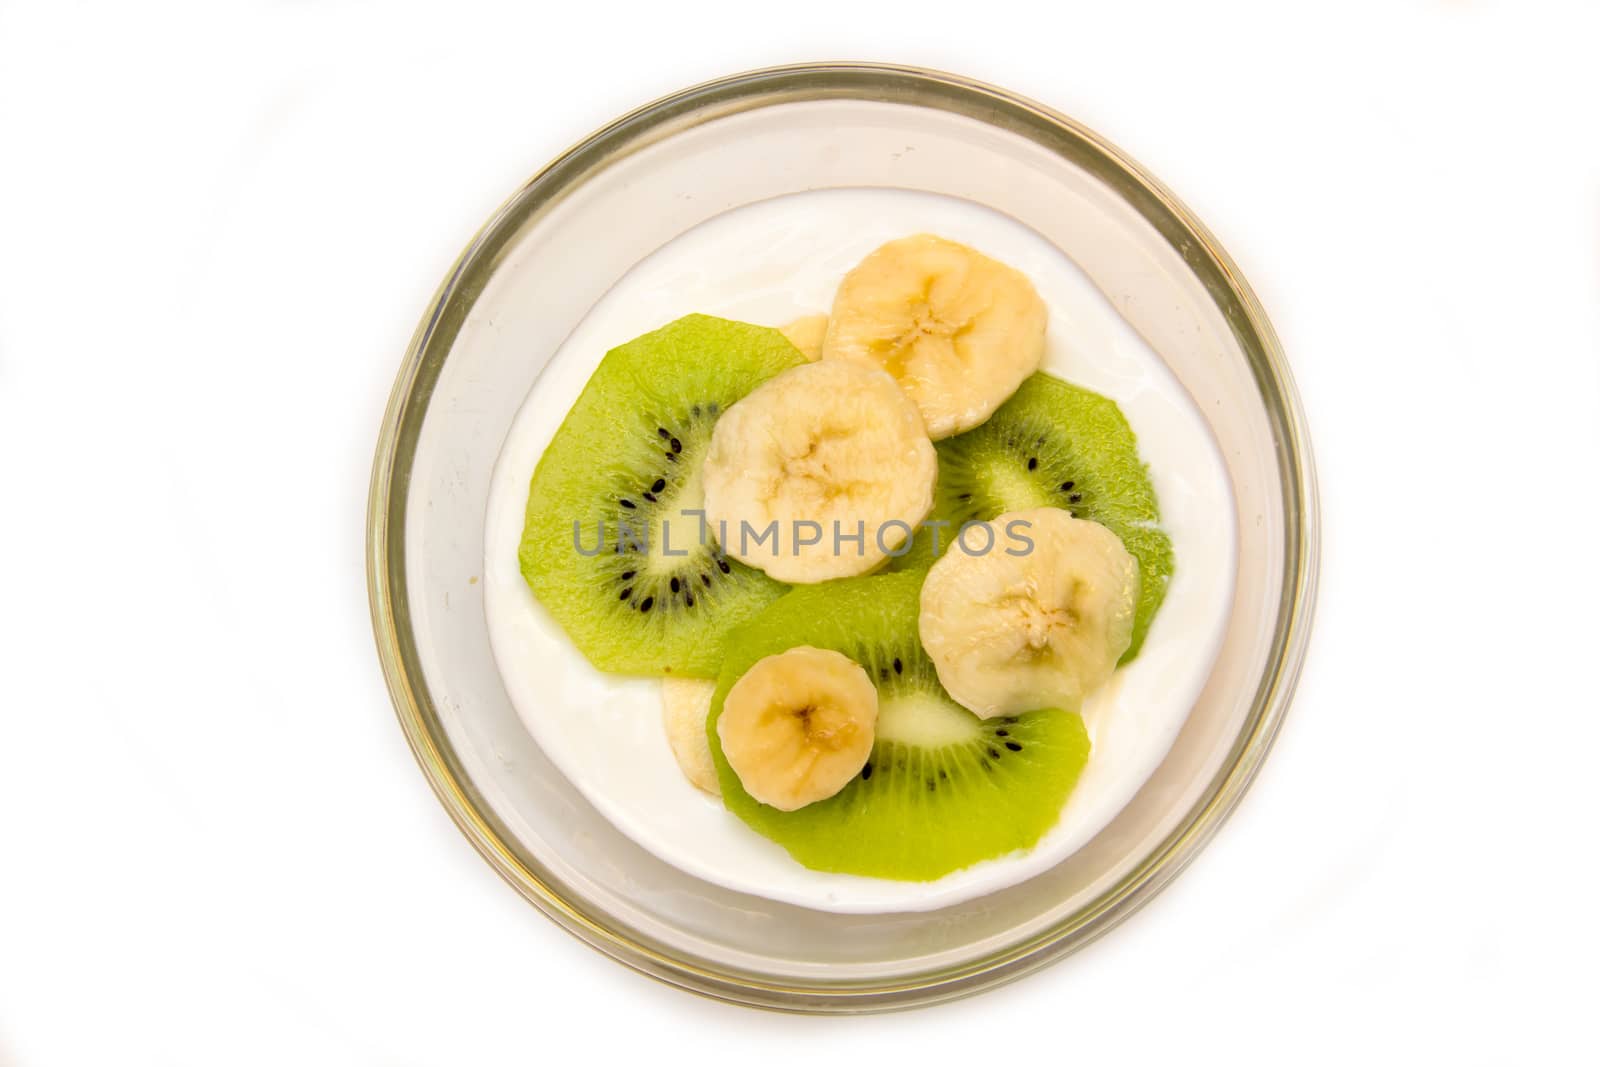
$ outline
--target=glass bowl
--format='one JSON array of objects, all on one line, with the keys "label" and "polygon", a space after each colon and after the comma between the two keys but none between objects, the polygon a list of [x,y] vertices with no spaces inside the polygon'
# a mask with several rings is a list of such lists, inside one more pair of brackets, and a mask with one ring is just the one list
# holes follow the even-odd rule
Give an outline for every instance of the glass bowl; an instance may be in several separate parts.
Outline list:
[{"label": "glass bowl", "polygon": [[[450,271],[416,332],[394,388],[378,444],[369,505],[369,592],[380,658],[399,718],[425,775],[467,838],[519,893],[576,936],[636,970],[705,995],[749,1005],[808,1012],[879,1011],[951,999],[1015,979],[1098,938],[1168,883],[1216,831],[1254,776],[1286,711],[1306,647],[1317,568],[1316,492],[1306,426],[1279,345],[1254,295],[1219,244],[1170,192],[1114,147],[1070,119],[998,89],[943,73],[878,65],[829,63],[759,70],[691,88],[627,114],[564,154],[523,186],[482,228]],[[935,912],[849,916],[812,911],[714,887],[663,863],[622,835],[580,796],[530,739],[506,695],[490,651],[482,602],[484,518],[490,474],[508,427],[546,361],[601,295],[635,263],[693,226],[740,205],[801,190],[866,186],[922,190],[976,201],[1029,225],[1076,262],[1168,365],[1205,415],[1226,459],[1238,512],[1239,566],[1228,630],[1212,675],[1167,758],[1124,811],[1085,847],[1048,872],[997,894]]]}]

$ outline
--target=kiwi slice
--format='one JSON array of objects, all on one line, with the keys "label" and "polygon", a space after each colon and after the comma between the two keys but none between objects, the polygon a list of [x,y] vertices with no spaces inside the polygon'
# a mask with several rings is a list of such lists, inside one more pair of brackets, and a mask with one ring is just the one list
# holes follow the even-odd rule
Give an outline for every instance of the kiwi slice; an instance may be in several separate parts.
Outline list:
[{"label": "kiwi slice", "polygon": [[[706,728],[726,808],[753,828],[785,848],[798,862],[813,869],[911,881],[929,881],[986,859],[1031,847],[1056,823],[1089,755],[1090,743],[1080,715],[1053,709],[983,721],[954,702],[942,689],[918,636],[919,594],[924,574],[906,572],[845,579],[794,589],[733,634],[729,644]],[[758,660],[801,644],[839,651],[863,666],[878,687],[879,711],[873,750],[861,772],[836,795],[788,813],[760,803],[746,792],[722,752],[716,726],[728,689]]]},{"label": "kiwi slice", "polygon": [[787,587],[723,555],[702,517],[701,463],[718,415],[764,380],[806,359],[778,330],[692,314],[607,352],[538,462],[530,487],[518,563],[533,593],[597,669],[622,673],[716,677],[727,632],[779,597]]},{"label": "kiwi slice", "polygon": [[948,527],[922,529],[910,550],[895,563],[895,570],[923,569],[934,561],[933,534],[939,530],[939,552],[947,551],[963,522],[992,520],[1000,514],[1039,507],[1057,507],[1110,528],[1138,561],[1141,581],[1132,641],[1121,662],[1133,659],[1165,594],[1175,565],[1170,539],[1159,527],[1159,508],[1146,466],[1139,458],[1136,437],[1118,405],[1109,398],[1042,373],[1036,373],[982,425],[936,444],[940,471],[931,518],[949,523]]}]

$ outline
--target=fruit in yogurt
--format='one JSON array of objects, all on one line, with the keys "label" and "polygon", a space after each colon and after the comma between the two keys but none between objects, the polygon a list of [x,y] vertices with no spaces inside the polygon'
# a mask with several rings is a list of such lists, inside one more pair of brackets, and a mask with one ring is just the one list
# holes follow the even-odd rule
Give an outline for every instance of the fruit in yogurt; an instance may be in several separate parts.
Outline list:
[{"label": "fruit in yogurt", "polygon": [[937,441],[980,425],[1040,366],[1045,350],[1046,307],[1026,275],[965,245],[924,233],[893,241],[878,248],[846,275],[836,293],[822,349],[824,359],[853,361],[885,369],[898,381],[920,410],[929,435]]},{"label": "fruit in yogurt", "polygon": [[1048,706],[1078,710],[1085,696],[1109,680],[1131,639],[1139,581],[1138,565],[1114,533],[1096,522],[1074,518],[1065,510],[1047,507],[997,515],[983,539],[972,535],[973,548],[987,547],[987,551],[968,553],[965,538],[931,567],[920,592],[919,635],[943,686],[956,701],[985,720]]},{"label": "fruit in yogurt", "polygon": [[703,522],[702,463],[717,423],[734,404],[766,380],[806,361],[777,330],[692,314],[607,352],[551,441],[532,476],[519,555],[520,569],[533,593],[595,667],[612,672],[715,677],[726,633],[783,594],[782,584],[724,555]]},{"label": "fruit in yogurt", "polygon": [[878,712],[878,691],[860,665],[838,651],[802,645],[766,656],[745,670],[726,692],[716,726],[721,750],[745,792],[759,802],[781,811],[793,811],[835,795],[859,773],[871,751]]},{"label": "fruit in yogurt", "polygon": [[721,417],[711,435],[704,468],[705,510],[716,535],[727,554],[785,583],[811,583],[862,574],[882,564],[912,533],[931,508],[937,469],[936,455],[917,411],[890,376],[879,369],[845,361],[826,360],[789,369],[752,390]]},{"label": "fruit in yogurt", "polygon": [[[812,869],[925,882],[993,857],[1032,847],[1056,823],[1089,755],[1090,743],[1080,715],[1067,709],[1047,709],[983,720],[955,703],[942,687],[918,637],[920,572],[876,575],[796,588],[737,631],[731,639],[711,710],[708,735],[727,809]],[[852,779],[835,794],[789,812],[763,802],[747,790],[723,749],[720,719],[728,713],[730,695],[750,670],[770,657],[804,646],[834,650],[861,667],[877,692],[877,714],[870,754]]]},{"label": "fruit in yogurt", "polygon": [[688,781],[697,788],[713,796],[720,796],[720,790],[705,728],[716,686],[713,680],[670,676],[662,679],[662,718],[664,731],[675,760]]},{"label": "fruit in yogurt", "polygon": [[894,562],[895,569],[925,568],[935,556],[934,539],[937,534],[939,554],[947,551],[960,528],[968,522],[990,521],[1005,513],[1044,507],[1060,508],[1107,527],[1139,563],[1140,581],[1132,635],[1122,662],[1136,655],[1167,590],[1174,564],[1171,541],[1161,528],[1157,498],[1132,430],[1117,404],[1108,398],[1040,372],[1030,378],[980,427],[938,443],[940,473],[933,514],[908,553]]}]

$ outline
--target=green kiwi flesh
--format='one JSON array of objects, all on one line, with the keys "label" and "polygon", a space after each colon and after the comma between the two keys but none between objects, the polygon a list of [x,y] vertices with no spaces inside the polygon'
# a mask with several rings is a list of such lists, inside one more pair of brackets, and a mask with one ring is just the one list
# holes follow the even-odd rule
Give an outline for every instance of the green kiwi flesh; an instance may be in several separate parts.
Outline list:
[{"label": "green kiwi flesh", "polygon": [[531,481],[519,554],[520,569],[533,593],[595,667],[616,673],[716,677],[727,632],[778,598],[787,587],[721,554],[695,510],[703,508],[700,469],[713,426],[722,411],[767,379],[806,360],[778,330],[692,314],[607,352],[541,457]]},{"label": "green kiwi flesh", "polygon": [[1108,398],[1040,372],[1032,376],[981,426],[937,443],[940,472],[931,519],[950,525],[921,531],[911,549],[894,564],[896,571],[924,569],[934,561],[933,532],[940,531],[940,553],[948,549],[963,522],[991,520],[1003,513],[1040,507],[1057,507],[1110,528],[1138,561],[1141,581],[1132,641],[1121,662],[1129,662],[1137,653],[1166,592],[1175,565],[1170,539],[1159,527],[1159,507],[1146,465],[1140,459],[1135,435],[1117,404]]},{"label": "green kiwi flesh", "polygon": [[[929,881],[984,860],[1032,847],[1055,823],[1089,756],[1090,743],[1080,715],[1053,709],[984,721],[959,706],[943,691],[917,634],[922,573],[913,571],[839,580],[795,589],[732,634],[706,726],[726,808],[810,869],[900,880]],[[716,727],[728,689],[758,660],[799,645],[837,650],[861,664],[878,687],[880,709],[873,751],[862,771],[836,795],[788,813],[752,799],[723,755]]]}]

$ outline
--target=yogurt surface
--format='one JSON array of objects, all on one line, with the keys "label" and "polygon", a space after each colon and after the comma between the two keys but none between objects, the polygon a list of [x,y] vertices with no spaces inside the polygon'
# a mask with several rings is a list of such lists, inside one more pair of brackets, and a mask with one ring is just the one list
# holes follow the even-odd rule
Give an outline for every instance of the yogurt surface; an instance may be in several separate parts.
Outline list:
[{"label": "yogurt surface", "polygon": [[[886,188],[802,192],[736,209],[695,227],[636,265],[590,311],[543,370],[512,425],[493,474],[486,518],[484,605],[495,658],[518,715],[546,754],[596,808],[639,845],[692,875],[734,890],[821,910],[860,913],[931,910],[1014,885],[1063,861],[1112,820],[1162,761],[1205,683],[1226,627],[1236,566],[1235,509],[1224,464],[1202,416],[1157,356],[1077,267],[1045,239],[1010,218],[968,201]],[[842,275],[885,240],[927,231],[962,242],[1019,269],[1031,279],[1050,310],[1045,371],[1113,398],[1129,419],[1150,472],[1175,555],[1175,574],[1140,655],[1087,701],[1083,713],[1093,746],[1089,761],[1055,828],[1028,852],[993,859],[932,882],[908,883],[808,870],[689,784],[673,759],[663,731],[660,680],[611,676],[594,669],[531,595],[516,562],[529,482],[547,444],[606,350],[693,311],[774,326],[808,314],[827,313]]]}]

